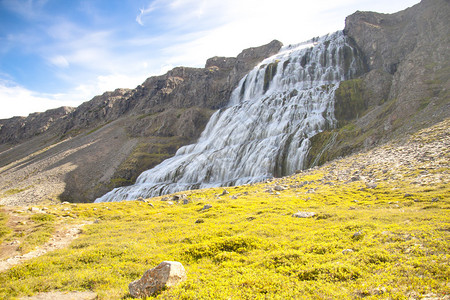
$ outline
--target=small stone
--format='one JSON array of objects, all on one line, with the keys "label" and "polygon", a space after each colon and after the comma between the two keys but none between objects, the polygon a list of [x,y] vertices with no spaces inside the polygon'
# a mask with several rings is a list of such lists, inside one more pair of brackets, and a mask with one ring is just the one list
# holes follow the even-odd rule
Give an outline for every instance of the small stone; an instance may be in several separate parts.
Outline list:
[{"label": "small stone", "polygon": [[172,261],[164,261],[154,268],[146,271],[140,279],[134,281],[129,284],[129,292],[132,297],[137,298],[149,297],[162,290],[166,288],[172,287],[187,279],[186,271],[183,266],[180,262]]},{"label": "small stone", "polygon": [[169,205],[173,205],[175,203],[171,201],[167,201],[168,206]]},{"label": "small stone", "polygon": [[66,201],[64,202],[60,203],[64,205],[65,204],[70,204],[70,203]]},{"label": "small stone", "polygon": [[352,182],[357,181],[361,180],[360,179],[360,176],[356,175],[358,176],[355,176],[351,177],[350,181]]},{"label": "small stone", "polygon": [[342,255],[343,253],[344,255],[355,251],[352,249],[345,249],[342,251]]},{"label": "small stone", "polygon": [[213,207],[212,206],[211,204],[208,204],[204,205],[205,206],[201,209],[203,210],[207,210]]},{"label": "small stone", "polygon": [[222,196],[224,196],[230,193],[226,190],[223,190],[222,194],[220,195]]},{"label": "small stone", "polygon": [[194,222],[197,224],[203,223],[206,222],[202,219],[198,219]]},{"label": "small stone", "polygon": [[36,207],[31,207],[28,209],[32,212],[40,212],[40,209]]},{"label": "small stone", "polygon": [[276,191],[281,191],[285,190],[285,188],[279,185],[276,185],[273,189]]},{"label": "small stone", "polygon": [[97,218],[94,222],[94,224],[96,224],[100,223],[100,220],[98,219]]},{"label": "small stone", "polygon": [[366,187],[369,189],[376,189],[378,185],[374,183],[366,183]]},{"label": "small stone", "polygon": [[364,235],[362,231],[357,231],[359,232],[354,233],[352,237],[352,239],[356,240],[360,240],[362,239]]},{"label": "small stone", "polygon": [[292,215],[292,217],[301,218],[309,218],[314,216],[317,214],[314,212],[297,212]]},{"label": "small stone", "polygon": [[432,199],[432,202],[437,202],[440,200],[438,199],[440,198],[436,197]]},{"label": "small stone", "polygon": [[154,208],[154,205],[152,203],[148,203],[149,206],[153,208]]},{"label": "small stone", "polygon": [[183,199],[183,204],[185,205],[190,203],[192,201],[188,199]]},{"label": "small stone", "polygon": [[140,197],[136,200],[139,201],[144,202],[144,198],[142,197]]},{"label": "small stone", "polygon": [[404,196],[404,198],[411,197],[414,195],[407,193],[405,193]]}]

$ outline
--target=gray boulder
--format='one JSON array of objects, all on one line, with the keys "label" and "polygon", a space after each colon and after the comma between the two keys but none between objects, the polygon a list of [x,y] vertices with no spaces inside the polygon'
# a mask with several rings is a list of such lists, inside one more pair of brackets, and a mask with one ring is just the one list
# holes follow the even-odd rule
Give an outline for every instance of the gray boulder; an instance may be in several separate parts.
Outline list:
[{"label": "gray boulder", "polygon": [[183,266],[180,262],[170,261],[164,261],[154,268],[146,271],[140,279],[134,281],[129,284],[129,292],[132,297],[136,298],[141,297],[139,298],[147,297],[151,296],[165,288],[171,287],[176,285],[181,282],[187,280],[186,272]]},{"label": "gray boulder", "polygon": [[303,218],[308,218],[313,217],[317,214],[314,212],[297,212],[292,215],[292,217]]}]

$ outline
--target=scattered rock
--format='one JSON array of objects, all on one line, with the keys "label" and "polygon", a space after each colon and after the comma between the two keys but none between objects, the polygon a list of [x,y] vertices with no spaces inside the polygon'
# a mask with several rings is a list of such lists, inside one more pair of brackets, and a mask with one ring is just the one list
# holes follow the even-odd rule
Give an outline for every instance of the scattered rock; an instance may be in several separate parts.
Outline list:
[{"label": "scattered rock", "polygon": [[276,185],[273,189],[276,191],[281,191],[285,190],[285,188],[279,185]]},{"label": "scattered rock", "polygon": [[250,221],[257,219],[254,217],[248,217],[247,220]]},{"label": "scattered rock", "polygon": [[160,291],[166,288],[174,286],[187,279],[187,275],[183,266],[180,262],[172,261],[164,261],[154,268],[146,271],[140,279],[134,281],[129,284],[129,291],[131,296],[136,298],[138,297],[142,298],[151,296]]},{"label": "scattered rock", "polygon": [[362,180],[359,178],[361,177],[357,175],[352,177],[351,177],[350,181],[352,182]]},{"label": "scattered rock", "polygon": [[438,199],[440,198],[436,197],[432,199],[432,202],[437,202],[440,200]]},{"label": "scattered rock", "polygon": [[407,193],[405,193],[404,196],[404,198],[411,197],[414,195]]},{"label": "scattered rock", "polygon": [[357,240],[361,240],[363,238],[364,234],[362,231],[357,231],[359,232],[354,233],[352,237],[352,239]]},{"label": "scattered rock", "polygon": [[202,219],[198,219],[194,222],[197,224],[203,223],[206,222]]},{"label": "scattered rock", "polygon": [[366,183],[366,188],[371,189],[376,189],[378,185],[374,183]]},{"label": "scattered rock", "polygon": [[226,190],[223,190],[222,194],[220,195],[222,196],[224,196],[230,193]]},{"label": "scattered rock", "polygon": [[309,218],[314,216],[317,214],[314,212],[297,212],[292,215],[292,217],[301,218]]},{"label": "scattered rock", "polygon": [[149,206],[153,208],[154,208],[154,205],[152,203],[148,203]]},{"label": "scattered rock", "polygon": [[380,287],[382,288],[374,288],[371,292],[371,294],[376,295],[381,295],[385,293],[387,292],[385,291],[387,291],[385,287]]},{"label": "scattered rock", "polygon": [[94,222],[94,224],[96,224],[100,223],[100,220],[98,219],[97,218]]},{"label": "scattered rock", "polygon": [[192,202],[190,199],[183,199],[183,203],[184,205],[188,204]]},{"label": "scattered rock", "polygon": [[437,296],[439,295],[432,293],[428,293],[430,294],[426,294],[420,299],[425,300],[449,300],[450,298],[450,296],[449,295],[441,296]]},{"label": "scattered rock", "polygon": [[171,201],[167,201],[168,206],[169,205],[173,205],[174,203]]},{"label": "scattered rock", "polygon": [[139,201],[144,202],[144,198],[142,197],[140,197],[136,200]]},{"label": "scattered rock", "polygon": [[344,255],[355,251],[352,249],[345,249],[342,251],[342,255],[343,253]]},{"label": "scattered rock", "polygon": [[204,205],[205,206],[201,209],[203,210],[207,210],[213,207],[212,206],[211,204],[208,204]]},{"label": "scattered rock", "polygon": [[62,205],[66,204],[70,204],[70,203],[66,201],[61,203]]},{"label": "scattered rock", "polygon": [[237,195],[232,195],[234,196],[229,197],[234,200],[238,199]]}]

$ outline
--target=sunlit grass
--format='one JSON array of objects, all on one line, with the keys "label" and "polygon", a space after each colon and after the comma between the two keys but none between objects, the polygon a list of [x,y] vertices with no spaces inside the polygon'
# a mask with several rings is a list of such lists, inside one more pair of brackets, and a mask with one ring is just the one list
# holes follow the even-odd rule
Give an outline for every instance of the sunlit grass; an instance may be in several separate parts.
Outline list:
[{"label": "sunlit grass", "polygon": [[[128,298],[128,284],[164,260],[181,261],[187,272],[188,280],[153,297],[159,299],[415,299],[429,293],[441,297],[449,294],[450,206],[449,166],[441,156],[441,166],[428,172],[439,179],[432,184],[415,184],[415,178],[423,171],[420,164],[393,172],[376,165],[358,171],[361,176],[371,177],[377,184],[372,186],[359,179],[340,181],[333,174],[351,168],[351,160],[342,160],[314,170],[270,182],[227,188],[228,194],[222,194],[223,188],[208,189],[186,192],[189,203],[162,201],[162,196],[147,200],[154,205],[140,201],[88,204],[48,206],[48,215],[38,215],[31,217],[34,223],[53,224],[82,222],[86,220],[97,221],[84,227],[83,234],[66,249],[58,250],[34,259],[0,274],[0,298],[5,299],[55,290],[90,290],[96,292],[100,299],[115,299]],[[317,213],[313,218],[296,218],[291,215],[299,211]],[[0,219],[0,223],[7,219],[4,214]],[[213,207],[203,210],[206,203]],[[362,154],[353,159],[365,159]]]}]

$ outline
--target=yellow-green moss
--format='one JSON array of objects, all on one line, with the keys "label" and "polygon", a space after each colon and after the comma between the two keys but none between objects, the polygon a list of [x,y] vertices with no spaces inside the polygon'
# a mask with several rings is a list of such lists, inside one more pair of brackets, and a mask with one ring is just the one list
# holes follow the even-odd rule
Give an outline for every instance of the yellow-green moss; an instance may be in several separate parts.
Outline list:
[{"label": "yellow-green moss", "polygon": [[[365,159],[365,153],[315,169],[268,182],[226,188],[229,193],[224,195],[222,187],[184,192],[189,200],[189,204],[162,202],[162,196],[146,200],[152,204],[140,201],[70,205],[70,218],[64,205],[49,206],[48,212],[58,221],[70,222],[99,221],[85,227],[82,235],[68,247],[29,261],[0,274],[0,298],[7,299],[49,291],[94,290],[101,299],[121,299],[130,297],[127,288],[129,283],[164,260],[180,261],[188,272],[187,280],[176,287],[165,290],[149,299],[354,299],[365,297],[369,299],[406,299],[413,296],[419,298],[430,292],[441,298],[449,293],[450,262],[448,256],[450,240],[450,188],[448,177],[450,168],[444,165],[433,170],[437,182],[424,185],[413,183],[423,165],[418,161],[395,169],[395,174],[374,162],[361,169],[354,163]],[[346,171],[352,174],[357,170],[361,177],[373,179],[377,184],[371,187],[359,179],[343,181],[333,174]],[[447,134],[448,122],[429,131],[433,141]],[[296,218],[291,215],[297,211],[316,212],[312,218]],[[411,139],[418,142],[425,141],[426,130]],[[276,184],[287,188],[278,192],[271,190]],[[434,163],[442,164],[444,158],[436,156]],[[45,221],[46,217],[37,215],[34,221]],[[204,204],[212,204],[211,208],[203,210]]]},{"label": "yellow-green moss", "polygon": [[363,111],[367,108],[367,106],[363,97],[363,83],[362,79],[354,79],[341,82],[338,88],[335,93],[335,116],[338,121],[343,124],[353,119],[358,118]]}]

